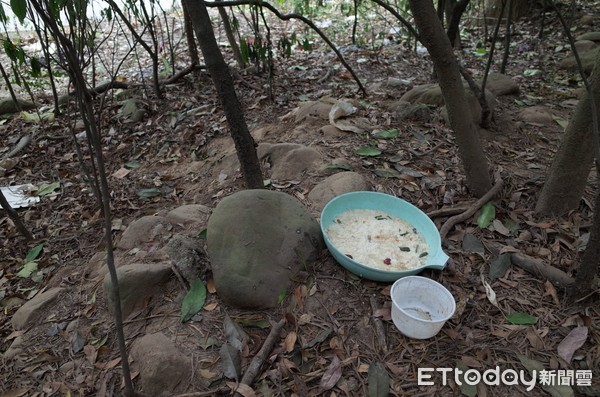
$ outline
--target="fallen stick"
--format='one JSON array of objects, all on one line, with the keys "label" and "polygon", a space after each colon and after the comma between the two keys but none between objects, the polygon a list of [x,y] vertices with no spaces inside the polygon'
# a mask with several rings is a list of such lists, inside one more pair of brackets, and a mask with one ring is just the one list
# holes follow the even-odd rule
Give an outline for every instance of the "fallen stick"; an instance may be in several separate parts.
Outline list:
[{"label": "fallen stick", "polygon": [[427,216],[431,218],[442,217],[451,216],[462,213],[463,212],[469,208],[468,206],[464,205],[461,206],[448,208],[442,208],[437,210],[433,210],[429,212],[426,213]]},{"label": "fallen stick", "polygon": [[[260,368],[272,349],[279,336],[281,330],[285,324],[285,319],[282,319],[272,327],[270,332],[258,353],[253,358],[245,372],[240,383],[250,386],[258,374]],[[241,397],[242,395],[236,392],[233,397]]]},{"label": "fallen stick", "polygon": [[443,225],[440,230],[440,238],[443,242],[450,230],[450,229],[458,223],[468,219],[475,214],[478,209],[480,208],[497,194],[500,190],[502,188],[503,182],[499,175],[496,175],[496,180],[494,186],[482,197],[478,200],[467,210],[461,214],[453,216],[446,221]]},{"label": "fallen stick", "polygon": [[[511,262],[523,269],[539,277],[542,277],[551,281],[555,285],[562,287],[566,287],[574,283],[574,279],[561,270],[557,268],[547,264],[542,260],[529,256],[520,252],[507,252],[511,254]],[[499,255],[505,247],[504,245],[492,242],[489,242],[485,244],[489,250],[495,255]]]},{"label": "fallen stick", "polygon": [[373,314],[373,321],[375,326],[376,334],[380,347],[383,353],[387,355],[388,351],[386,337],[384,329],[382,322],[380,318],[375,317],[376,311],[378,310],[378,306],[375,297],[371,295],[370,299],[370,303]]}]

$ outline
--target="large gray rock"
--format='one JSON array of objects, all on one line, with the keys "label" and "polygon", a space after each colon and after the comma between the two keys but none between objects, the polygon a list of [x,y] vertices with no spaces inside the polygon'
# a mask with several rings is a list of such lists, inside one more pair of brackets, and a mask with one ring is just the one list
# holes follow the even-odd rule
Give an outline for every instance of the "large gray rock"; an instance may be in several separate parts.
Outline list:
[{"label": "large gray rock", "polygon": [[321,211],[329,201],[338,195],[354,191],[359,191],[370,190],[369,185],[363,176],[355,172],[341,172],[330,176],[315,186],[311,191],[308,196],[315,208]]},{"label": "large gray rock", "polygon": [[577,37],[577,41],[586,40],[595,41],[600,42],[600,32],[586,32],[588,33],[584,33]]},{"label": "large gray rock", "polygon": [[598,46],[595,41],[587,40],[580,40],[575,42],[575,47],[579,55],[580,54],[581,54],[591,50],[598,47]]},{"label": "large gray rock", "polygon": [[184,205],[176,208],[168,212],[165,217],[171,224],[191,225],[195,226],[204,225],[208,219],[211,209],[206,206],[198,204],[191,204],[189,205]]},{"label": "large gray rock", "polygon": [[438,84],[426,84],[424,85],[416,86],[404,94],[400,99],[400,100],[404,102],[415,103],[419,103],[439,107],[444,105],[444,101],[441,90]]},{"label": "large gray rock", "polygon": [[34,298],[28,301],[16,311],[11,320],[12,325],[14,330],[23,330],[29,325],[37,321],[46,311],[46,310],[54,301],[64,289],[62,288],[53,288],[41,293],[37,294]]},{"label": "large gray rock", "polygon": [[434,112],[428,105],[420,103],[411,103],[400,101],[399,102],[394,114],[394,119],[398,121],[411,120],[419,121],[424,122],[430,122],[434,116]]},{"label": "large gray rock", "polygon": [[165,237],[170,227],[168,220],[164,217],[158,216],[144,216],[131,223],[124,232],[120,240],[117,245],[118,248],[124,250],[129,250],[135,248],[143,248],[150,243],[154,242],[158,242]]},{"label": "large gray rock", "polygon": [[520,117],[524,122],[529,123],[548,125],[554,125],[555,123],[552,113],[550,109],[544,106],[532,106],[522,110],[519,114]]},{"label": "large gray rock", "polygon": [[[520,91],[518,84],[514,80],[508,76],[500,73],[490,73],[486,82],[486,89],[496,96],[511,95],[518,95]],[[481,87],[481,80],[479,84]]]},{"label": "large gray rock", "polygon": [[208,222],[207,235],[207,244],[217,293],[223,301],[233,306],[244,308],[263,308],[276,306],[279,294],[290,285],[290,277],[303,268],[307,262],[313,260],[323,245],[320,227],[301,203],[291,196],[280,192],[259,189],[241,191],[222,200],[213,212]]},{"label": "large gray rock", "polygon": [[[580,58],[583,68],[586,73],[591,73],[597,57],[600,56],[600,46],[599,48],[595,48],[581,54],[580,53]],[[570,56],[560,61],[558,65],[559,69],[562,69],[574,72],[578,71],[578,66],[574,56]]]},{"label": "large gray rock", "polygon": [[271,164],[271,178],[277,180],[289,180],[300,179],[305,172],[318,169],[324,162],[320,153],[314,149],[301,144],[283,143],[272,144],[264,143],[257,148],[257,154],[260,160],[268,160]]},{"label": "large gray rock", "polygon": [[[438,84],[425,84],[427,85],[416,86],[401,97],[400,101],[413,103],[417,104],[417,103],[434,106],[444,106],[442,109],[442,115],[447,122],[447,115],[444,104],[444,99],[440,88]],[[466,83],[464,87],[467,100],[470,108],[474,123],[480,125],[482,121],[481,107],[476,97]],[[496,100],[494,95],[490,90],[486,89],[486,98],[492,115],[495,107]]]},{"label": "large gray rock", "polygon": [[162,333],[156,333],[143,336],[135,340],[132,345],[131,352],[134,368],[139,371],[142,389],[145,395],[158,397],[169,396],[185,392],[189,384],[188,380],[191,379],[192,363],[188,355],[179,351],[173,342]]},{"label": "large gray rock", "polygon": [[[140,307],[144,304],[146,299],[150,297],[158,291],[162,285],[166,283],[172,273],[172,267],[167,263],[136,263],[117,268],[117,275],[119,282],[119,288],[122,312],[124,318],[128,317],[135,309]],[[110,274],[106,274],[103,284],[107,299],[110,304],[109,309],[113,310],[114,302],[112,295],[113,291],[113,285],[111,281]]]}]

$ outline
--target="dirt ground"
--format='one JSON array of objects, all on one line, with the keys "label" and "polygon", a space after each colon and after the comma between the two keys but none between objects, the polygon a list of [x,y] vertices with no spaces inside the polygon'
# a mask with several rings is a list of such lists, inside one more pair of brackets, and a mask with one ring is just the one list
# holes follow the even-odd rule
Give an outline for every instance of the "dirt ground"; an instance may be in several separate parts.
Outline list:
[{"label": "dirt ground", "polygon": [[[524,106],[545,105],[558,120],[569,120],[578,90],[555,65],[564,54],[555,52],[557,33],[549,28],[549,37],[538,41],[534,33],[538,26],[521,21],[517,40],[534,48],[536,52],[514,54],[507,71],[520,85],[521,95],[499,97],[491,129],[482,132],[486,155],[505,183],[494,200],[497,219],[511,219],[518,229],[509,235],[476,226],[477,214],[453,228],[443,246],[451,258],[445,271],[426,270],[421,274],[445,285],[456,298],[457,312],[436,337],[422,341],[402,337],[390,320],[389,284],[360,279],[337,264],[327,251],[307,267],[279,308],[262,311],[242,311],[225,306],[214,293],[210,293],[200,319],[182,325],[178,316],[185,291],[173,277],[162,296],[151,299],[144,311],[126,321],[125,332],[128,342],[141,335],[160,331],[172,338],[183,353],[192,356],[197,374],[188,392],[190,396],[231,394],[217,351],[224,338],[224,313],[245,326],[249,338],[243,359],[246,364],[259,350],[270,329],[254,325],[286,319],[287,323],[253,386],[257,396],[375,396],[369,388],[369,365],[382,362],[390,378],[390,396],[453,396],[475,392],[460,388],[454,380],[443,386],[441,376],[433,376],[434,386],[418,385],[418,368],[474,368],[482,371],[497,366],[518,371],[531,367],[523,356],[548,370],[585,369],[593,371],[593,385],[566,395],[537,386],[529,392],[524,386],[476,386],[478,396],[600,395],[600,312],[597,293],[572,306],[565,305],[565,290],[513,264],[505,275],[491,283],[498,305],[491,304],[484,282],[496,257],[487,249],[480,254],[464,244],[464,235],[473,235],[487,248],[493,243],[515,246],[517,250],[574,275],[581,256],[582,236],[589,230],[597,175],[593,172],[581,207],[558,219],[539,219],[532,210],[564,128],[557,123],[547,125],[522,122],[518,115]],[[80,170],[65,116],[44,125],[29,124],[14,116],[0,126],[5,142],[14,142],[26,131],[35,131],[36,141],[20,156],[18,167],[0,179],[1,185],[61,181],[59,193],[19,212],[37,240],[28,244],[4,214],[0,219],[0,282],[3,311],[0,315],[0,351],[4,352],[16,337],[9,322],[19,305],[44,288],[63,286],[69,291],[27,335],[24,360],[0,360],[0,396],[114,396],[122,387],[114,324],[99,282],[85,278],[85,267],[92,255],[103,249],[102,219]],[[345,157],[377,190],[401,197],[427,212],[449,207],[470,205],[475,201],[467,192],[453,135],[439,115],[427,122],[395,120],[390,106],[404,92],[381,89],[364,98],[328,50],[319,45],[313,52],[295,51],[290,59],[276,58],[273,101],[263,91],[266,75],[243,72],[235,80],[251,130],[274,123],[277,134],[271,141],[290,142],[289,132],[297,126],[286,116],[299,102],[327,97],[353,100],[374,129],[399,129],[397,139],[376,141],[384,155],[366,158],[357,155],[354,150],[370,141],[359,133],[331,139],[314,134],[294,135],[293,142],[311,145],[332,159]],[[125,122],[119,113],[122,98],[109,98],[101,119],[115,222],[126,225],[141,217],[195,202],[213,208],[222,198],[242,188],[240,174],[219,182],[209,167],[229,137],[226,122],[208,75],[202,72],[198,81],[190,75],[165,88],[166,99],[156,100],[148,91],[137,87],[122,95],[140,99],[149,115],[140,123]],[[431,61],[402,44],[388,44],[377,51],[353,46],[343,53],[368,88],[391,77],[410,80],[411,85],[431,82]],[[15,276],[30,248],[44,242],[44,251],[37,264],[46,271],[41,282]],[[309,205],[306,195],[323,176],[308,175],[300,181],[276,181],[266,188],[287,192]],[[569,364],[560,356],[558,347],[575,325],[586,326],[590,333]],[[373,171],[398,164],[441,178],[441,183],[426,186],[418,177],[383,178]],[[73,352],[73,328],[80,326],[88,332],[83,338],[96,350]],[[522,311],[538,318],[534,325],[509,324],[506,315]],[[465,51],[463,63],[477,78],[483,69],[482,60]],[[146,200],[138,195],[138,190],[157,187],[161,194]],[[122,179],[113,174],[132,160],[138,164]],[[527,78],[524,71],[537,68],[544,72]],[[436,226],[440,227],[448,217],[433,217]],[[309,120],[304,128],[318,128],[323,125]],[[202,109],[185,118],[180,116],[190,109]],[[113,235],[116,240],[124,228],[115,226]]]}]

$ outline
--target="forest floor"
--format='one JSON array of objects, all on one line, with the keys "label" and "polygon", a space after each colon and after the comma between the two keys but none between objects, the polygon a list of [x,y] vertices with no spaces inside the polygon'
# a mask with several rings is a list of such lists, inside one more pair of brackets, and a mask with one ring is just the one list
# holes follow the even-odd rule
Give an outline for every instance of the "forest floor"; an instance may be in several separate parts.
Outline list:
[{"label": "forest floor", "polygon": [[[565,290],[514,265],[490,286],[497,296],[493,305],[486,286],[491,264],[498,258],[485,248],[500,242],[574,276],[589,234],[596,181],[594,172],[579,208],[557,219],[541,219],[533,213],[535,202],[564,129],[561,122],[571,117],[581,84],[575,75],[557,69],[556,64],[567,55],[566,42],[554,17],[548,16],[544,38],[538,39],[539,23],[518,21],[507,72],[520,86],[521,95],[499,97],[492,126],[481,134],[489,162],[504,180],[503,188],[493,201],[500,225],[483,229],[477,226],[477,214],[454,227],[443,245],[451,260],[446,270],[421,273],[446,285],[457,300],[457,313],[436,337],[422,342],[401,336],[389,318],[389,284],[360,279],[341,268],[326,251],[310,268],[319,301],[302,309],[311,316],[285,327],[287,336],[293,331],[308,349],[288,348],[289,337],[278,344],[256,383],[257,395],[322,395],[375,396],[367,387],[370,363],[383,362],[391,380],[391,396],[450,396],[454,395],[505,396],[583,395],[582,391],[562,395],[557,388],[477,385],[476,390],[459,387],[453,379],[445,387],[435,375],[433,386],[417,385],[418,367],[527,370],[537,366],[551,371],[589,369],[594,375],[589,395],[600,395],[600,309],[597,292],[574,305],[565,304]],[[344,157],[379,191],[399,196],[427,212],[442,208],[468,206],[475,201],[467,191],[453,135],[440,116],[426,122],[395,122],[390,106],[405,92],[374,89],[365,98],[329,49],[316,41],[312,52],[296,48],[289,58],[275,57],[272,101],[266,91],[266,73],[236,72],[236,85],[251,131],[274,123],[283,132],[295,128],[290,118],[281,119],[301,103],[328,97],[353,101],[375,130],[398,129],[399,137],[377,143],[383,154],[364,159],[355,150],[373,140],[358,133],[335,139],[296,136],[294,142],[312,146],[333,158]],[[90,258],[104,247],[101,215],[82,176],[65,115],[40,127],[11,116],[0,126],[5,142],[16,142],[25,131],[35,130],[36,140],[20,156],[18,167],[0,179],[1,185],[60,182],[60,189],[29,208],[18,210],[37,240],[34,244],[24,241],[4,214],[0,220],[0,298],[3,308],[0,318],[0,351],[4,352],[16,336],[9,321],[19,305],[46,287],[66,286],[82,305],[61,313],[63,323],[83,318],[104,327],[106,348],[95,360],[108,362],[118,356],[112,318],[103,305],[103,291],[98,282],[86,279],[84,269]],[[189,75],[165,87],[165,99],[157,99],[148,85],[107,96],[101,122],[115,220],[114,235],[118,239],[122,226],[144,216],[192,202],[214,208],[222,198],[243,188],[240,174],[220,181],[197,165],[210,156],[211,142],[228,137],[228,128],[209,76],[203,71],[197,76]],[[38,336],[24,368],[4,359],[0,364],[0,396],[92,395],[100,395],[98,384],[110,381],[113,388],[119,389],[118,367],[102,367],[80,377],[59,370],[64,364],[88,353],[72,350],[72,338],[65,332]],[[368,89],[395,77],[415,85],[433,82],[430,57],[391,36],[389,42],[378,47],[345,45],[343,54]],[[233,318],[277,321],[286,317],[289,300],[274,310],[246,312],[229,308],[210,293],[210,311],[205,311],[205,320],[188,326],[177,321],[165,325],[174,335],[223,337],[223,317],[226,312]],[[216,345],[196,353],[182,341],[182,351],[201,357],[205,388],[194,391],[227,394]],[[476,57],[477,38],[487,46],[482,29],[472,24],[463,40],[462,64],[477,78],[482,76],[487,57]],[[394,166],[401,157],[400,164],[442,180],[426,187],[417,178],[384,178],[373,171]],[[309,175],[301,181],[274,181],[268,187],[303,199],[319,178]],[[45,246],[38,262],[41,279],[16,277],[30,248],[42,242]],[[556,122],[552,124],[523,123],[518,115],[524,107],[542,105],[550,109]],[[123,97],[138,98],[147,115],[141,123],[128,122],[122,116]],[[149,69],[133,62],[121,72],[131,82],[138,82]],[[251,328],[250,358],[261,346],[269,329]],[[533,325],[511,324],[505,316],[519,311],[536,317]],[[577,326],[586,327],[588,333],[583,346],[564,339]],[[303,29],[292,22],[275,24],[271,34]],[[387,341],[384,346],[374,330],[374,321],[382,321]],[[595,11],[587,8],[574,14],[574,21]],[[142,197],[141,189],[158,189],[153,197]],[[172,301],[171,314],[178,314],[180,301]],[[594,30],[589,27],[576,27],[574,35]],[[133,164],[126,176],[115,172]],[[448,217],[434,217],[439,228]],[[142,320],[133,332],[144,333]],[[50,96],[38,99],[50,105]],[[41,324],[49,327],[56,317]],[[332,366],[334,356],[341,361]]]}]

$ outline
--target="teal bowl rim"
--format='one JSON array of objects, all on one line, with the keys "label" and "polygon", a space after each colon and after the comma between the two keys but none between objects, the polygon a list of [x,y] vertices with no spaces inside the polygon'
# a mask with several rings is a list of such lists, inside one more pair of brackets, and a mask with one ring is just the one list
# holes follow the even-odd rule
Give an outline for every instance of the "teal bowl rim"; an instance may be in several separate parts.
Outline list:
[{"label": "teal bowl rim", "polygon": [[[386,193],[369,191],[355,191],[336,196],[327,203],[321,212],[319,222],[325,243],[328,249],[336,261],[342,266],[351,272],[358,275],[363,278],[379,281],[393,282],[400,278],[414,275],[427,268],[431,268],[441,270],[445,268],[448,257],[442,250],[441,241],[438,229],[430,218],[420,209],[407,201],[395,196]],[[431,232],[433,243],[427,246],[432,254],[430,258],[440,257],[444,260],[442,264],[425,263],[424,265],[410,269],[404,270],[386,271],[368,266],[354,260],[342,254],[329,240],[323,220],[328,209],[337,201],[354,195],[372,195],[397,200],[415,211],[427,226],[424,228],[431,228],[432,234]],[[365,271],[358,273],[343,263],[343,261],[349,262],[352,266]],[[356,207],[352,209],[377,209],[372,207]],[[341,262],[336,256],[344,258]],[[400,218],[414,226],[413,224],[398,216]],[[421,233],[424,227],[418,228]],[[335,251],[330,248],[334,247]]]}]

